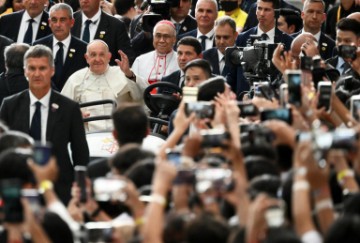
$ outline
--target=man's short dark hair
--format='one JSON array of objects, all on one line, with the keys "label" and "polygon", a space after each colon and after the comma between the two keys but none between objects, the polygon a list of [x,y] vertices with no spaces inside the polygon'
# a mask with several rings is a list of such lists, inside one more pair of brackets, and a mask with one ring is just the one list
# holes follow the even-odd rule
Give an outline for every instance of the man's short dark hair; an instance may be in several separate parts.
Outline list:
[{"label": "man's short dark hair", "polygon": [[135,2],[132,0],[115,0],[114,2],[114,6],[116,10],[117,14],[122,15],[126,14],[130,9],[135,7]]},{"label": "man's short dark hair", "polygon": [[261,2],[259,1],[265,2],[269,2],[273,4],[273,9],[277,9],[279,6],[279,0],[257,0],[257,2]]},{"label": "man's short dark hair", "polygon": [[13,148],[13,149],[21,147],[28,147],[32,146],[33,142],[33,140],[29,135],[19,131],[13,131],[11,130],[6,132],[0,136],[0,153],[8,149]]},{"label": "man's short dark hair", "polygon": [[295,27],[294,33],[298,32],[302,29],[303,25],[303,22],[300,16],[299,12],[291,9],[282,9],[281,16],[283,16],[285,21],[289,27],[292,25],[296,26]]},{"label": "man's short dark hair", "polygon": [[13,178],[20,179],[23,185],[29,183],[35,186],[35,179],[31,170],[27,163],[27,160],[31,155],[30,151],[22,149],[16,148],[18,149],[10,149],[3,151],[0,155],[0,180],[5,179],[9,179]]},{"label": "man's short dark hair", "polygon": [[360,22],[354,19],[344,18],[337,23],[337,29],[341,30],[342,31],[350,31],[354,33],[357,37],[360,37]]},{"label": "man's short dark hair", "polygon": [[183,45],[192,46],[197,54],[200,55],[202,52],[202,47],[200,43],[196,38],[191,36],[187,36],[180,39],[177,44],[177,47],[179,47],[179,45]]},{"label": "man's short dark hair", "polygon": [[210,101],[214,100],[218,93],[224,93],[226,80],[224,77],[220,76],[216,76],[205,81],[200,84],[199,87],[197,99],[200,101]]},{"label": "man's short dark hair", "polygon": [[27,51],[30,47],[28,44],[24,43],[13,43],[5,48],[4,54],[5,60],[5,64],[8,70],[9,69],[23,69],[24,65],[23,64],[24,56]]},{"label": "man's short dark hair", "polygon": [[196,67],[200,68],[205,72],[206,76],[207,79],[211,77],[212,70],[211,67],[211,63],[210,65],[209,61],[202,59],[196,59],[187,63],[184,69],[184,73],[186,73],[187,69],[194,67]]},{"label": "man's short dark hair", "polygon": [[142,105],[137,104],[125,103],[118,107],[118,109],[113,113],[112,117],[115,130],[117,134],[117,139],[119,144],[122,145],[128,143],[137,143],[141,144],[144,138],[146,137],[149,126],[147,116]]}]

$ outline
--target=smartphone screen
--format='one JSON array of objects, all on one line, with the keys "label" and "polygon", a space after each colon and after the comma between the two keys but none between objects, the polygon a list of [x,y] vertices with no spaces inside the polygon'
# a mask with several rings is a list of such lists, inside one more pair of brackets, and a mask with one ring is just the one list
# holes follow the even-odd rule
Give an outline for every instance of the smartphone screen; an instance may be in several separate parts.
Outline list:
[{"label": "smartphone screen", "polygon": [[292,118],[291,109],[287,108],[283,108],[279,109],[273,109],[265,110],[260,113],[260,117],[261,121],[271,120],[275,119],[276,120],[280,120],[285,122],[291,125],[292,123]]},{"label": "smartphone screen", "polygon": [[352,96],[351,99],[350,110],[352,115],[355,120],[360,121],[360,95],[354,95],[356,96]]},{"label": "smartphone screen", "polygon": [[288,82],[288,102],[291,104],[295,105],[296,107],[300,107],[301,105],[301,79],[302,81],[301,73],[289,73],[287,74]]},{"label": "smartphone screen", "polygon": [[3,202],[4,212],[4,221],[7,222],[12,223],[16,223],[23,222],[24,218],[23,212],[23,208],[20,198],[21,200],[21,187],[22,185],[20,180],[18,179],[5,179],[0,182],[1,194]]},{"label": "smartphone screen", "polygon": [[77,184],[80,189],[80,202],[82,203],[86,203],[87,199],[86,186],[86,167],[84,166],[75,166],[74,171],[75,169],[75,179]]},{"label": "smartphone screen", "polygon": [[39,165],[46,165],[50,159],[52,151],[52,147],[50,143],[43,144],[41,143],[36,143],[33,149],[33,158],[36,164],[37,163]]},{"label": "smartphone screen", "polygon": [[320,108],[325,107],[325,110],[328,111],[330,110],[331,104],[331,99],[332,87],[330,82],[319,82],[318,86],[319,96],[317,108]]}]

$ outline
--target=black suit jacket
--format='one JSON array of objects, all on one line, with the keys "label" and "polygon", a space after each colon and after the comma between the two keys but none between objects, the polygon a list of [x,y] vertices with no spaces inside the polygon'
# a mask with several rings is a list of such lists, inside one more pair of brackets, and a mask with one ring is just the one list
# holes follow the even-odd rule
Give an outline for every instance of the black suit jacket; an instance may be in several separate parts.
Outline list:
[{"label": "black suit jacket", "polygon": [[[162,77],[161,82],[168,82],[173,84],[181,88],[180,86],[180,82],[181,72],[182,71],[178,70],[166,76]],[[167,93],[171,94],[175,92],[173,89],[161,88],[159,88],[158,91],[158,93]],[[183,88],[184,84],[184,82],[182,85]]]},{"label": "black suit jacket", "polygon": [[[135,60],[135,56],[130,44],[130,40],[124,23],[118,19],[114,17],[109,15],[102,11],[101,13],[100,22],[97,29],[94,39],[100,39],[106,42],[112,55],[110,63],[112,65],[116,65],[115,60],[120,58],[119,53],[118,55],[118,50],[122,50],[128,57],[131,65],[131,63]],[[81,37],[82,15],[81,11],[79,11],[74,14],[75,24],[71,30],[71,34],[79,38]]]},{"label": "black suit jacket", "polygon": [[[251,6],[249,12],[248,11],[248,16],[245,23],[243,32],[257,25],[258,24],[258,20],[256,14],[257,4],[256,0]],[[300,9],[299,9],[293,5],[283,0],[284,1],[280,1],[280,8],[288,8],[296,11],[299,13],[301,13]]]},{"label": "black suit jacket", "polygon": [[[89,158],[89,151],[85,136],[85,132],[79,105],[75,102],[60,94],[55,91],[51,91],[46,134],[46,140],[52,143],[52,153],[56,156],[59,169],[59,176],[55,185],[55,189],[59,197],[64,203],[68,202],[71,196],[70,192],[74,176],[74,171],[73,167],[77,165],[87,165]],[[30,108],[30,102],[29,91],[26,90],[22,92],[9,97],[5,98],[0,109],[0,119],[4,121],[11,129],[20,131],[29,134]],[[72,153],[71,159],[68,149],[69,142]]]},{"label": "black suit jacket", "polygon": [[5,71],[5,66],[4,53],[3,55],[5,47],[8,46],[14,42],[10,39],[4,36],[0,35],[0,54],[1,52],[0,59],[0,73],[6,72]]},{"label": "black suit jacket", "polygon": [[178,31],[177,36],[183,35],[184,34],[190,31],[197,29],[197,23],[195,19],[191,16],[189,15],[188,14],[182,23],[179,32]]},{"label": "black suit jacket", "polygon": [[[275,28],[275,34],[274,43],[283,43],[285,46],[285,50],[290,50],[291,44],[293,39],[294,38],[280,31],[279,29]],[[256,26],[247,31],[240,33],[237,38],[236,43],[237,46],[244,47],[247,45],[247,42],[250,37],[250,35],[256,35],[257,33],[258,27]]]},{"label": "black suit jacket", "polygon": [[[24,11],[20,11],[5,15],[0,18],[0,34],[5,36],[11,39],[16,43],[21,23],[21,20],[23,15],[25,11],[23,10]],[[39,39],[48,35],[52,33],[50,27],[49,29],[48,20],[49,16],[47,12],[43,11],[43,13],[40,22],[38,31],[35,40]]]},{"label": "black suit jacket", "polygon": [[221,74],[220,72],[219,61],[218,49],[215,47],[213,48],[212,48],[203,52],[203,59],[208,60],[210,63],[212,67],[212,73],[216,75],[220,75],[226,78],[228,83],[231,87],[234,92],[238,91],[237,90],[236,79],[235,82],[230,78],[230,73],[232,72],[236,72],[236,68],[225,65],[223,70]]},{"label": "black suit jacket", "polygon": [[[335,41],[333,40],[327,36],[322,32],[321,32],[319,41],[318,46],[320,55],[323,60],[326,60],[332,57],[335,46]],[[291,35],[294,39],[295,38],[302,33],[302,30],[300,30],[300,31]]]},{"label": "black suit jacket", "polygon": [[[61,91],[68,78],[75,72],[87,66],[87,64],[84,55],[86,52],[87,43],[71,35],[70,45],[68,49],[68,53],[66,53],[66,58],[64,64],[63,69],[61,74],[55,73],[52,79],[53,83],[53,87],[58,91]],[[33,43],[33,45],[40,44],[47,46],[52,50],[53,46],[53,35],[50,35],[41,39],[40,39]],[[60,82],[55,82],[55,80],[60,80]],[[55,59],[55,53],[54,56]]]},{"label": "black suit jacket", "polygon": [[[243,70],[240,66],[236,70],[236,71],[232,69],[227,77],[228,82],[232,83],[236,83],[236,91],[237,95],[241,94],[242,92],[247,91],[251,88],[249,84],[246,80],[244,75]],[[285,50],[289,50],[291,45],[292,39],[293,41],[292,37],[282,32],[276,28],[275,29],[275,37],[274,41],[275,43],[279,43],[280,42],[284,44],[285,48]],[[247,43],[247,41],[250,37],[250,35],[256,35],[257,33],[257,26],[256,26],[242,33],[238,36],[236,41],[236,45],[241,47],[245,47]]]},{"label": "black suit jacket", "polygon": [[[178,36],[178,40],[179,40],[184,37],[189,36],[191,36],[197,38],[197,28],[195,29],[191,31],[190,31]],[[215,44],[215,37],[213,37],[213,47],[217,46]]]}]

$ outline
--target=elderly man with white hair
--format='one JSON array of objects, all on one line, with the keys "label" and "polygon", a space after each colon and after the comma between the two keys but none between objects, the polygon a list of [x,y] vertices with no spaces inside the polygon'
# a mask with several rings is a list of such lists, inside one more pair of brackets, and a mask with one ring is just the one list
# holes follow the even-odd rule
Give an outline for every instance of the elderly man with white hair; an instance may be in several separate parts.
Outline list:
[{"label": "elderly man with white hair", "polygon": [[157,23],[154,28],[153,35],[153,45],[156,50],[143,54],[136,58],[133,64],[131,69],[133,79],[136,75],[136,82],[143,91],[148,85],[152,84],[161,80],[163,76],[167,76],[175,71],[179,70],[176,53],[173,49],[176,42],[176,31],[175,27],[173,23],[167,20],[162,20]]},{"label": "elderly man with white hair", "polygon": [[[111,54],[108,46],[103,40],[94,40],[88,44],[85,56],[87,62],[89,66],[78,71],[71,75],[62,90],[62,94],[80,103],[108,99],[114,100],[118,103],[126,101],[141,101],[142,97],[142,93],[135,82],[129,78],[129,65],[127,56],[121,50],[119,53],[121,57],[121,61],[117,60],[118,66],[110,66]],[[112,112],[112,105],[101,105],[99,106],[95,106],[83,108],[83,117],[105,115],[110,115]],[[112,124],[111,119],[107,121],[97,121],[89,122],[85,127],[87,131],[91,131],[108,130],[112,129]]]}]

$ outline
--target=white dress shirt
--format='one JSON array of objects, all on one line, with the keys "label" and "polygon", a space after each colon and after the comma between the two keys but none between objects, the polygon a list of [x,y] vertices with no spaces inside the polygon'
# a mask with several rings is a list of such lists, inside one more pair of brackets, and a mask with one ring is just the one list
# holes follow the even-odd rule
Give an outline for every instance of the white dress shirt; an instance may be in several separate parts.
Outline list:
[{"label": "white dress shirt", "polygon": [[218,50],[217,49],[218,55],[219,61],[218,59],[219,65],[219,71],[220,75],[221,75],[225,66],[225,56]]},{"label": "white dress shirt", "polygon": [[[29,23],[28,20],[31,19],[31,18],[27,12],[28,11],[25,11],[22,17],[19,31],[17,39],[18,44],[19,43],[23,43],[26,31],[27,31]],[[43,12],[41,12],[42,13],[32,19],[35,21],[32,24],[32,29],[33,31],[32,42],[35,42],[39,27]],[[48,24],[44,22],[43,25],[47,25]]]},{"label": "white dress shirt", "polygon": [[62,41],[58,41],[53,35],[53,45],[52,49],[54,54],[53,53],[54,60],[59,49],[59,47],[58,42],[62,42],[63,44],[63,49],[64,53],[63,58],[63,65],[65,62],[66,58],[70,44],[71,40],[71,36],[70,34],[67,38]]},{"label": "white dress shirt", "polygon": [[257,35],[260,36],[264,33],[266,33],[269,39],[268,40],[269,43],[274,43],[275,33],[275,27],[270,30],[267,32],[262,31],[259,26],[259,24],[257,30]]},{"label": "white dress shirt", "polygon": [[41,104],[41,142],[44,143],[46,142],[46,134],[48,117],[50,101],[51,89],[50,89],[46,95],[39,100],[35,97],[33,93],[29,90],[30,104],[29,128],[30,128],[33,116],[35,112],[36,108],[35,102],[36,103],[38,100]]},{"label": "white dress shirt", "polygon": [[214,47],[214,33],[215,35],[214,27],[211,31],[206,34],[201,33],[199,29],[197,29],[197,38],[201,44],[201,39],[200,37],[204,35],[208,37],[205,42],[206,46],[205,50],[206,50],[210,49]]},{"label": "white dress shirt", "polygon": [[100,22],[101,14],[101,10],[100,7],[98,11],[92,18],[88,18],[82,11],[82,19],[81,36],[81,40],[83,37],[84,29],[86,24],[85,23],[88,19],[92,21],[93,22],[89,25],[90,37],[89,42],[90,42],[95,39],[94,38]]}]

